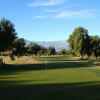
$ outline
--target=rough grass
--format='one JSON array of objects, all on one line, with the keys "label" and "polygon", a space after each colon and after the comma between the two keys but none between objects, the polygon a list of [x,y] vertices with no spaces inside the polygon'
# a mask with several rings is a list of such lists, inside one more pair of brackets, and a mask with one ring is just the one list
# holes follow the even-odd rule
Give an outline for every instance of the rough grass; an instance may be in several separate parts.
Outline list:
[{"label": "rough grass", "polygon": [[9,56],[4,56],[0,58],[4,58],[3,59],[6,64],[32,64],[36,63],[36,60],[31,57],[24,56],[20,58],[16,57],[15,56],[15,60],[12,61]]},{"label": "rough grass", "polygon": [[48,66],[47,64],[48,69],[46,70],[45,58],[35,58],[38,60],[37,63],[29,64],[16,64],[1,66],[0,69],[0,99],[3,100],[100,100],[100,69],[94,66],[89,65],[87,62],[75,61],[71,61],[71,59],[61,57],[57,58],[51,57],[53,58],[47,58],[48,60]]}]

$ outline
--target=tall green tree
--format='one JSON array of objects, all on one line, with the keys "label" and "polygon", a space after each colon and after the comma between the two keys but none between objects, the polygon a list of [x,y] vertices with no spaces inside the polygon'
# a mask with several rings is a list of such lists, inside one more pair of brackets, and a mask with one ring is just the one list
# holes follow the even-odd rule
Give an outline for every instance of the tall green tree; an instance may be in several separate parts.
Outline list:
[{"label": "tall green tree", "polygon": [[67,52],[66,49],[61,49],[59,52],[59,54],[64,55],[62,56],[66,55]]},{"label": "tall green tree", "polygon": [[25,52],[25,46],[26,42],[25,42],[24,38],[19,38],[15,39],[15,40],[13,44],[14,44],[14,48],[15,48],[13,53],[17,56],[18,56],[18,58],[22,56]]},{"label": "tall green tree", "polygon": [[51,47],[51,46],[47,48],[47,51],[48,55],[55,55],[56,53],[55,47]]},{"label": "tall green tree", "polygon": [[17,36],[17,32],[16,34],[15,28],[12,22],[8,20],[3,18],[3,19],[0,20],[0,51],[5,51],[10,49],[11,47],[12,49],[13,42],[16,38]]},{"label": "tall green tree", "polygon": [[40,50],[38,51],[38,55],[41,56],[42,55],[46,55],[47,53],[47,49],[46,48],[41,46]]},{"label": "tall green tree", "polygon": [[92,54],[94,54],[96,58],[99,56],[100,56],[100,37],[98,36],[90,36],[91,42],[91,46]]},{"label": "tall green tree", "polygon": [[82,55],[82,56],[86,54],[90,55],[89,54],[87,50],[88,45],[89,47],[89,39],[88,30],[83,27],[80,26],[80,27],[75,28],[73,32],[70,36],[68,40],[69,45],[70,49],[71,52],[75,55]]},{"label": "tall green tree", "polygon": [[82,42],[80,48],[81,46],[80,53],[82,57],[83,58],[86,54],[88,58],[91,57],[92,53],[92,48],[90,47],[92,47],[91,43],[91,39],[89,35],[88,34],[84,34],[82,38]]},{"label": "tall green tree", "polygon": [[42,46],[39,45],[35,43],[30,43],[28,46],[28,53],[36,56],[40,51],[41,49],[42,51]]},{"label": "tall green tree", "polygon": [[27,50],[28,54],[33,56],[34,52],[34,43],[30,43],[27,47],[28,49]]}]

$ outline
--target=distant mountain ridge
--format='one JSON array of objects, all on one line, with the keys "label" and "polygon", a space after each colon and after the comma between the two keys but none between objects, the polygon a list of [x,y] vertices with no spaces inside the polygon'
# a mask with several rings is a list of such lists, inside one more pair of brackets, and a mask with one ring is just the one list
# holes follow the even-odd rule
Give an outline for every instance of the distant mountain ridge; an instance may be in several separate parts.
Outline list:
[{"label": "distant mountain ridge", "polygon": [[36,43],[44,47],[49,47],[50,46],[55,47],[56,51],[60,51],[62,49],[66,49],[67,51],[68,47],[68,44],[66,40],[52,41],[40,41],[42,42],[36,41],[32,41],[26,40],[26,45],[28,45],[30,43]]}]

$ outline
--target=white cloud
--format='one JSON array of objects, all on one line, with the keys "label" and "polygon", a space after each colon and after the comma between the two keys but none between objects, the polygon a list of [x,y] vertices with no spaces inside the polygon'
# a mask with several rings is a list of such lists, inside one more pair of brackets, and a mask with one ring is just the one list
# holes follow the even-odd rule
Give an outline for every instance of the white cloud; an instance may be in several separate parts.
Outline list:
[{"label": "white cloud", "polygon": [[69,10],[58,12],[55,14],[46,14],[42,15],[34,16],[33,17],[34,20],[39,19],[68,19],[79,18],[83,18],[81,19],[86,18],[91,18],[95,16],[94,10],[90,9],[82,9],[84,10],[81,10],[77,11],[79,10],[75,11]]},{"label": "white cloud", "polygon": [[[37,11],[38,12],[34,13],[33,19],[35,20],[36,19],[69,19],[80,18],[78,19],[82,18],[80,19],[85,18],[83,19],[88,18],[93,18],[95,15],[96,14],[94,9],[88,9],[84,8],[79,10],[77,9],[82,6],[82,3],[81,2],[77,2],[73,3],[68,1],[70,0],[35,0],[30,4],[27,6],[35,7],[36,5],[37,9]],[[40,7],[44,7],[42,8],[40,10]],[[64,4],[65,2],[66,4],[66,5]]]},{"label": "white cloud", "polygon": [[27,5],[31,7],[40,6],[54,6],[62,3],[63,2],[65,1],[63,0],[36,0],[31,3]]},{"label": "white cloud", "polygon": [[45,9],[47,8],[43,9],[43,12],[48,13],[56,13],[62,11],[64,11],[66,9],[70,9],[71,7],[71,9],[81,5],[80,3],[76,3],[74,4],[70,4],[66,6],[62,7],[58,7],[54,9],[55,8],[51,9],[53,8]]},{"label": "white cloud", "polygon": [[60,12],[53,17],[55,18],[62,19],[67,18],[71,18],[69,19],[74,18],[90,18],[95,16],[94,11],[91,9],[84,9],[82,10],[75,11],[69,10]]}]

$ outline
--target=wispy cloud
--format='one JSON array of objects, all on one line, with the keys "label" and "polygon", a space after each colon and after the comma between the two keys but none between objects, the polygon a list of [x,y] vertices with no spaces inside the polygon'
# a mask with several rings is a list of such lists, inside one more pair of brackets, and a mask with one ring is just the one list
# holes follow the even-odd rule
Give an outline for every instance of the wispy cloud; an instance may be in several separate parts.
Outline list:
[{"label": "wispy cloud", "polygon": [[94,10],[92,9],[82,9],[84,10],[79,10],[75,11],[69,10],[60,12],[55,16],[53,17],[55,18],[62,19],[67,18],[71,18],[69,19],[74,18],[91,18],[95,16]]},{"label": "wispy cloud", "polygon": [[[71,0],[34,0],[33,2],[28,5],[29,6],[34,7],[38,7],[33,9],[36,9],[36,13],[35,11],[33,18],[34,20],[39,19],[69,19],[80,18],[78,19],[82,18],[86,19],[87,18],[93,18],[96,14],[94,9],[90,9],[81,7],[82,5],[82,3],[80,2],[74,2],[74,0],[71,2],[69,1]],[[79,6],[80,8],[82,9],[78,10]],[[42,5],[42,9],[41,7]]]},{"label": "wispy cloud", "polygon": [[67,9],[70,9],[71,7],[71,9],[81,5],[81,3],[76,3],[74,4],[70,4],[66,6],[62,7],[58,7],[54,9],[55,8],[51,8],[47,9],[46,8],[42,10],[44,11],[41,12],[50,13],[55,13],[63,11]]},{"label": "wispy cloud", "polygon": [[31,7],[40,6],[54,6],[62,3],[66,0],[35,0],[31,3],[27,5]]},{"label": "wispy cloud", "polygon": [[96,15],[95,14],[93,9],[84,9],[75,11],[69,10],[57,12],[56,14],[51,14],[47,15],[49,14],[45,15],[47,14],[35,16],[33,18],[34,20],[39,19],[69,19],[80,18],[84,19],[82,18],[86,19],[87,18],[92,18]]}]

